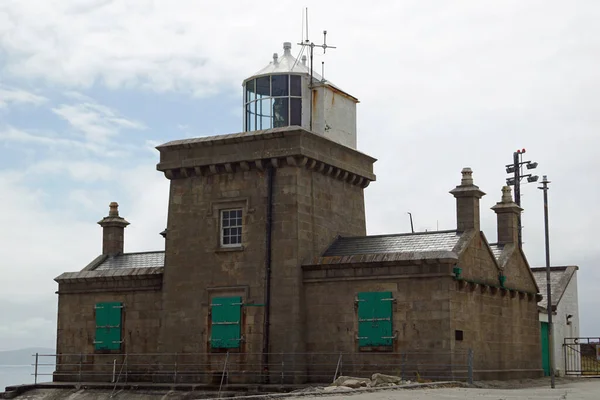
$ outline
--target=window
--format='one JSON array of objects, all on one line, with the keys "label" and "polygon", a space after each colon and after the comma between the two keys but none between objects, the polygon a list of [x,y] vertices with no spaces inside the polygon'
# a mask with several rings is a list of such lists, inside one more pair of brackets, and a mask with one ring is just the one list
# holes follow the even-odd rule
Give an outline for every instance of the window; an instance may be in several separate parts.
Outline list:
[{"label": "window", "polygon": [[392,346],[393,335],[392,334],[392,302],[393,300],[391,292],[363,292],[358,294],[358,333],[359,347],[367,347]]},{"label": "window", "polygon": [[294,125],[301,126],[302,106],[302,79],[300,75],[273,75],[271,76],[265,76],[250,80],[245,83],[245,131],[261,130]]},{"label": "window", "polygon": [[122,311],[123,305],[119,302],[106,302],[102,303],[97,303],[95,307],[96,330],[95,335],[94,346],[95,350],[120,350],[122,343]]},{"label": "window", "polygon": [[242,209],[230,209],[228,210],[221,210],[221,246],[226,247],[234,247],[242,245]]},{"label": "window", "polygon": [[210,338],[211,348],[216,349],[224,349],[239,348],[241,343],[241,317],[242,297],[214,297],[211,302],[211,333]]},{"label": "window", "polygon": [[455,330],[455,340],[458,341],[463,341],[463,331],[461,330]]}]

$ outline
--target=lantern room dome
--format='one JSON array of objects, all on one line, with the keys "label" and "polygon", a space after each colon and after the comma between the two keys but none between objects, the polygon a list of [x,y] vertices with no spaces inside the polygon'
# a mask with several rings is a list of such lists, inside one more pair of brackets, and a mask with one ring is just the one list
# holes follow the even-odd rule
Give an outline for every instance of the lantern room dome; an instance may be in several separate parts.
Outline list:
[{"label": "lantern room dome", "polygon": [[[290,73],[305,74],[309,75],[310,73],[309,67],[306,64],[306,56],[302,56],[302,60],[297,60],[291,53],[291,48],[292,46],[290,42],[284,42],[283,46],[284,52],[282,56],[280,56],[276,53],[273,54],[273,60],[265,67],[251,76],[249,79],[269,74],[279,74]],[[313,72],[314,79],[321,80],[321,76]]]}]

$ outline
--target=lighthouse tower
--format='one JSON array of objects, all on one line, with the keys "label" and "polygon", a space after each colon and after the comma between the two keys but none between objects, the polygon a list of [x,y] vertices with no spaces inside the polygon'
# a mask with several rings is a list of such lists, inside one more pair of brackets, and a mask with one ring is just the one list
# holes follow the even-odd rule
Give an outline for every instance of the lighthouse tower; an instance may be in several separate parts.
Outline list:
[{"label": "lighthouse tower", "polygon": [[[197,364],[209,365],[215,353],[235,352],[246,355],[249,365],[280,365],[285,361],[274,353],[295,353],[297,379],[302,380],[308,364],[303,358],[314,341],[308,332],[306,322],[312,311],[304,307],[304,265],[322,254],[338,236],[364,236],[366,232],[364,190],[376,178],[373,172],[375,159],[356,150],[356,99],[337,88],[317,74],[311,72],[304,60],[292,57],[290,43],[285,43],[282,57],[275,55],[270,64],[244,81],[244,131],[237,133],[177,140],[158,146],[161,162],[156,166],[170,181],[170,191],[162,294],[159,351],[165,353],[199,353]],[[222,370],[222,364],[215,364],[215,368]]]},{"label": "lighthouse tower", "polygon": [[281,58],[277,53],[273,54],[273,60],[265,67],[243,82],[244,102],[244,131],[256,131],[291,126],[298,126],[354,149],[356,148],[356,106],[358,99],[335,86],[314,71],[311,78],[310,68],[306,64],[306,56],[299,60],[291,54],[291,42],[285,42],[283,46],[284,52]]}]

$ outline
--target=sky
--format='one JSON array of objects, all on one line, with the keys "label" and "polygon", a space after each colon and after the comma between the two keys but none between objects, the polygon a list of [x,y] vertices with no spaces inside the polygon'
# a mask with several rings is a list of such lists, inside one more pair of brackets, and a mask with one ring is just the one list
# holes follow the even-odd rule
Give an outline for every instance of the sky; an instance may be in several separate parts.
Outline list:
[{"label": "sky", "polygon": [[[596,295],[600,277],[600,248],[595,237],[600,219],[599,156],[600,98],[600,4],[595,0],[518,0],[492,1],[380,0],[376,2],[293,1],[93,0],[4,0],[0,2],[0,227],[0,350],[55,345],[57,301],[55,277],[66,271],[80,271],[101,252],[101,229],[96,223],[108,213],[108,203],[118,201],[121,214],[132,224],[125,231],[125,252],[164,250],[164,240],[159,234],[166,226],[168,181],[156,168],[159,154],[155,146],[171,140],[242,131],[242,81],[268,64],[285,41],[293,42],[292,54],[297,54],[302,36],[302,9],[308,6],[310,38],[318,43],[327,29],[327,43],[336,46],[325,55],[315,50],[315,64],[325,61],[325,78],[360,99],[358,107],[358,149],[378,159],[374,167],[377,178],[365,191],[368,234],[410,232],[409,212],[413,214],[415,231],[456,228],[455,199],[447,192],[459,184],[461,168],[472,167],[475,183],[487,194],[481,201],[482,229],[491,243],[496,240],[496,216],[490,209],[500,198],[514,150],[526,148],[526,160],[538,161],[537,175],[548,175],[551,260],[552,265],[578,265],[581,336],[600,336],[600,321],[595,317],[600,301]],[[535,183],[522,186],[524,252],[532,266],[545,266],[542,192]]]}]

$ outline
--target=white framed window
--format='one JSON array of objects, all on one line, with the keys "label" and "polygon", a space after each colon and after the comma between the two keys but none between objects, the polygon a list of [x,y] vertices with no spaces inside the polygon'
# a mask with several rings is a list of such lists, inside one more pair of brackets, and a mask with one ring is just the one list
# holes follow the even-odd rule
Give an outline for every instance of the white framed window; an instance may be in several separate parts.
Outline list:
[{"label": "white framed window", "polygon": [[221,223],[220,242],[222,247],[238,247],[242,246],[242,208],[238,209],[227,209],[221,210],[220,215]]}]

